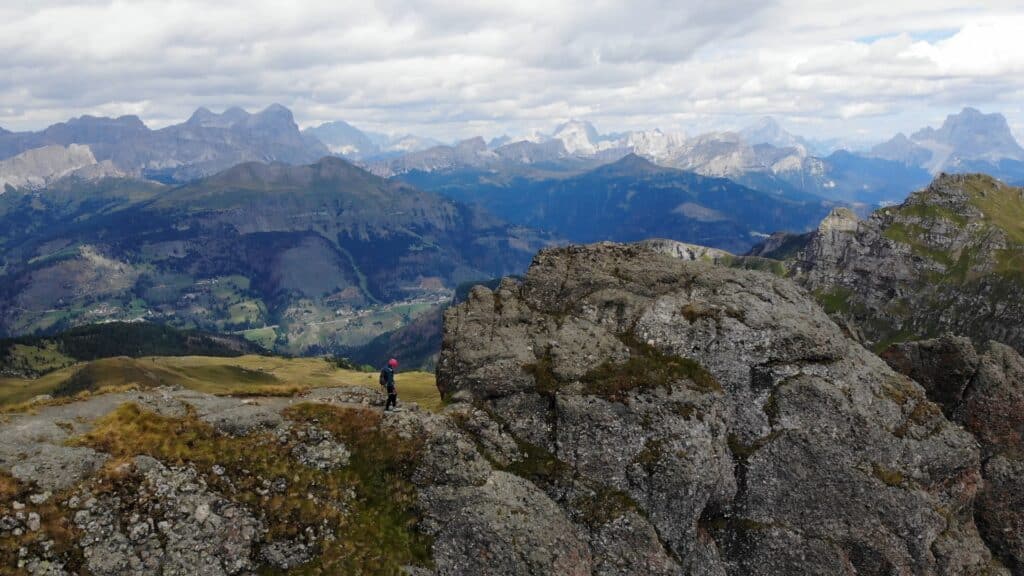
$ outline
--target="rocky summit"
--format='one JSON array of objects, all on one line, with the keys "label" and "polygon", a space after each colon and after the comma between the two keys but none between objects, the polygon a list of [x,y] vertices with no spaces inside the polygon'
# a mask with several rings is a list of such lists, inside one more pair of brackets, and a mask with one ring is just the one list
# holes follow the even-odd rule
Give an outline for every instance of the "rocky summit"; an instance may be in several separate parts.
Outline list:
[{"label": "rocky summit", "polygon": [[[921,387],[845,336],[807,294],[788,281],[765,273],[728,269],[705,262],[680,260],[642,245],[601,245],[541,251],[522,284],[506,280],[495,292],[477,288],[466,303],[447,312],[442,353],[438,368],[439,388],[455,404],[450,410],[487,458],[532,480],[571,522],[576,574],[1005,574],[980,537],[972,515],[981,475],[978,449],[973,438],[946,418]],[[508,557],[508,574],[561,573],[554,562],[524,567]],[[505,562],[491,547],[490,563]]]},{"label": "rocky summit", "polygon": [[984,175],[943,175],[899,205],[878,210],[863,221],[848,210],[836,209],[814,232],[802,237],[775,237],[760,254],[789,260],[792,277],[815,294],[827,311],[848,328],[851,334],[880,351],[892,342],[935,337],[947,332],[966,335],[981,343],[993,338],[1024,352],[1024,189],[1009,186]]},{"label": "rocky summit", "polygon": [[[758,575],[793,574],[1008,575],[1015,542],[990,536],[1014,519],[1012,493],[983,487],[983,474],[1014,476],[1012,464],[993,469],[992,451],[957,424],[988,408],[952,408],[929,401],[924,388],[846,336],[802,288],[773,274],[726,267],[726,255],[660,241],[630,245],[602,244],[543,250],[521,281],[505,279],[494,291],[477,286],[461,304],[446,311],[437,385],[447,404],[438,414],[409,405],[403,412],[382,414],[380,392],[356,387],[314,389],[294,396],[231,398],[171,387],[97,394],[76,401],[44,400],[28,412],[8,414],[0,424],[0,561],[28,574],[250,574],[254,573],[464,575]],[[992,365],[991,389],[1019,376],[1019,364],[997,354],[957,373],[980,374]],[[992,432],[997,442],[1017,428],[1010,427]],[[972,396],[958,391],[953,402],[970,403]]]}]

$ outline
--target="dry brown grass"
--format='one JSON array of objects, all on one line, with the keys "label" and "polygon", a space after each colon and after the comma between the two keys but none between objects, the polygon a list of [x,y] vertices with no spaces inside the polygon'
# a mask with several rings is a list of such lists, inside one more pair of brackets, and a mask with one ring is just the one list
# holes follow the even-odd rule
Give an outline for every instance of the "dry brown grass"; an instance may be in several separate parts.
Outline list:
[{"label": "dry brown grass", "polygon": [[[234,358],[187,356],[183,357],[110,358],[77,365],[47,375],[35,380],[12,378],[0,378],[0,409],[6,412],[30,410],[45,405],[57,404],[99,393],[164,385],[178,386],[215,395],[252,396],[292,396],[312,388],[348,386],[363,386],[378,389],[377,374],[339,369],[320,358],[289,358],[258,356],[245,356]],[[437,410],[443,404],[433,374],[422,372],[402,372],[396,378],[400,402],[417,402],[426,409]],[[43,403],[30,404],[29,400],[39,394],[68,393]]]},{"label": "dry brown grass", "polygon": [[[268,433],[235,438],[222,435],[191,413],[180,419],[162,416],[127,403],[97,422],[96,428],[71,443],[91,447],[112,454],[117,460],[103,470],[104,490],[115,492],[131,491],[137,480],[124,472],[126,467],[119,465],[136,455],[147,454],[171,465],[192,465],[203,474],[209,486],[254,510],[260,511],[268,524],[267,541],[296,537],[307,528],[328,529],[338,537],[323,544],[319,557],[299,570],[304,574],[398,574],[402,565],[430,566],[430,540],[415,531],[415,490],[410,480],[422,447],[419,439],[400,439],[381,429],[381,416],[378,410],[301,403],[288,409],[285,416],[301,424],[316,424],[344,443],[352,453],[349,465],[337,470],[319,470],[301,465],[292,455],[295,439],[282,443]],[[264,480],[287,479],[287,486],[281,493],[260,493]],[[214,464],[224,468],[223,474],[212,473]]]}]

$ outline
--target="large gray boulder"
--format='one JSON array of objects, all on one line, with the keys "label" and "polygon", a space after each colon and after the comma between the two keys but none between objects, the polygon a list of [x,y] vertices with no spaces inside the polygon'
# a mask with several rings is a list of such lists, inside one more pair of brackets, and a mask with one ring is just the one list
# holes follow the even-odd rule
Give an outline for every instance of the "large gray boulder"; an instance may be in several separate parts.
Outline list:
[{"label": "large gray boulder", "polygon": [[[787,280],[764,274],[672,258],[671,251],[639,245],[604,244],[541,251],[522,284],[505,280],[496,291],[475,288],[467,302],[448,311],[438,374],[439,388],[469,416],[457,420],[493,463],[532,481],[556,502],[589,541],[595,574],[1000,574],[971,517],[981,462],[973,437],[948,421],[919,386],[849,339],[805,293]],[[499,439],[509,435],[517,448]]]}]

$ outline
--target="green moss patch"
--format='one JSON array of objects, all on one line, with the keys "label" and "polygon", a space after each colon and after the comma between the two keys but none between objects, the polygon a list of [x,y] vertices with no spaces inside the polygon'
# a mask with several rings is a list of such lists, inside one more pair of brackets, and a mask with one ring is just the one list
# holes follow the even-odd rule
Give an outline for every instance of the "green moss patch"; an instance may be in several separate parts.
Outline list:
[{"label": "green moss patch", "polygon": [[543,395],[553,395],[558,391],[562,384],[560,380],[553,370],[553,360],[550,354],[544,354],[537,362],[523,366],[523,370],[534,378],[536,391]]},{"label": "green moss patch", "polygon": [[925,203],[915,204],[902,206],[898,209],[902,215],[915,217],[924,220],[946,220],[962,227],[968,223],[968,219],[964,216],[944,207]]},{"label": "green moss patch", "polygon": [[[268,528],[267,541],[295,537],[309,527],[333,533],[337,537],[322,543],[319,557],[291,572],[297,574],[399,574],[403,565],[430,566],[430,540],[413,529],[417,520],[413,510],[415,487],[409,482],[421,445],[420,439],[402,439],[382,429],[380,413],[373,410],[302,403],[289,409],[284,415],[301,424],[314,424],[330,432],[353,453],[348,467],[325,471],[305,467],[291,456],[294,441],[282,443],[268,433],[239,437],[222,436],[192,413],[182,418],[172,418],[145,411],[135,404],[125,404],[99,421],[90,433],[73,441],[123,458],[146,454],[173,465],[191,464],[203,473],[210,487],[262,514]],[[261,489],[265,480],[285,479],[287,486],[284,491],[268,493]],[[224,475],[212,474],[214,464],[224,468]]]},{"label": "green moss patch", "polygon": [[724,257],[721,263],[728,267],[733,268],[766,272],[782,278],[786,278],[790,275],[785,262],[774,258],[786,258],[791,257],[804,245],[799,242],[794,242],[792,248],[792,252],[780,252],[773,254],[773,258],[768,258],[753,256],[732,256]]},{"label": "green moss patch", "polygon": [[520,454],[522,458],[506,467],[495,466],[502,469],[528,480],[541,487],[547,487],[560,484],[569,471],[569,466],[545,448],[522,440],[513,436],[515,440]]},{"label": "green moss patch", "polygon": [[899,487],[903,485],[905,481],[904,475],[898,471],[876,463],[872,465],[872,475],[888,486],[893,487]]},{"label": "green moss patch", "polygon": [[582,377],[585,392],[614,401],[623,402],[632,390],[662,388],[670,392],[673,385],[686,383],[691,389],[707,393],[721,392],[722,388],[712,375],[696,361],[665,353],[630,336],[622,339],[630,349],[630,358],[624,363],[605,362]]},{"label": "green moss patch", "polygon": [[645,443],[643,448],[634,459],[634,462],[640,465],[649,475],[655,473],[658,465],[665,456],[666,445],[667,441],[664,439],[650,439]]},{"label": "green moss patch", "polygon": [[995,252],[996,265],[995,270],[996,273],[1019,281],[1024,279],[1024,247],[1017,247],[1013,249],[999,250]]},{"label": "green moss patch", "polygon": [[921,402],[926,401],[924,394],[908,377],[896,375],[886,378],[881,385],[881,394],[886,398],[901,406],[910,401],[914,401]]},{"label": "green moss patch", "polygon": [[817,291],[814,295],[827,314],[846,314],[850,312],[852,307],[850,301],[853,295],[851,290],[841,287],[837,287],[830,290],[824,291]]},{"label": "green moss patch", "polygon": [[579,513],[584,523],[591,527],[599,527],[625,515],[630,512],[640,512],[640,508],[636,501],[623,491],[602,487],[592,494],[574,499],[572,505]]},{"label": "green moss patch", "polygon": [[735,458],[742,462],[746,462],[749,457],[781,435],[783,431],[774,431],[766,436],[758,438],[753,442],[749,444],[744,443],[736,434],[730,434],[727,439],[727,444],[730,451]]}]

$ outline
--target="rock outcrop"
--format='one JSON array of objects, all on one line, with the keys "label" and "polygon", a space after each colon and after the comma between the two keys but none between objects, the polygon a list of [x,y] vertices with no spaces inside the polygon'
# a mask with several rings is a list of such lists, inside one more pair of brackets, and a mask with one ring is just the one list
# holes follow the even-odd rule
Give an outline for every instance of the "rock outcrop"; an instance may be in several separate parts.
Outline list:
[{"label": "rock outcrop", "polygon": [[894,345],[882,355],[893,368],[911,377],[925,387],[929,396],[941,405],[948,418],[960,424],[977,438],[981,446],[983,483],[976,507],[976,518],[982,534],[991,547],[1016,574],[1024,573],[1024,358],[1007,346],[991,341],[978,350],[968,338],[945,336],[939,339]]},{"label": "rock outcrop", "polygon": [[29,150],[11,158],[0,160],[0,193],[3,193],[7,186],[24,189],[35,189],[42,188],[55,181],[67,177],[76,177],[87,180],[93,180],[105,177],[115,177],[125,175],[108,161],[98,162],[89,147],[85,145],[72,144],[68,146],[48,146]]},{"label": "rock outcrop", "polygon": [[[452,419],[418,410],[414,405],[382,419],[378,406],[384,400],[378,392],[352,387],[316,389],[299,398],[234,399],[171,388],[99,395],[76,403],[40,407],[37,413],[8,415],[0,425],[0,563],[19,574],[181,574],[228,575],[299,568],[314,573],[402,573],[418,575],[475,575],[592,574],[593,561],[586,539],[558,505],[529,480],[497,468],[480,455],[472,438],[455,426]],[[421,550],[409,558],[408,549]]]},{"label": "rock outcrop", "polygon": [[439,388],[452,401],[451,414],[492,463],[532,481],[565,512],[588,545],[594,574],[1004,574],[978,535],[972,515],[981,466],[973,438],[947,420],[919,386],[852,341],[796,285],[771,275],[682,260],[644,246],[601,245],[541,251],[522,284],[507,280],[493,292],[477,287],[466,303],[447,311],[443,349],[438,369]]},{"label": "rock outcrop", "polygon": [[827,311],[870,346],[882,351],[891,342],[935,337],[946,332],[962,334],[980,342],[996,339],[1024,352],[1024,189],[1008,186],[984,175],[942,175],[925,189],[912,195],[901,205],[880,209],[865,220],[858,220],[852,212],[838,208],[810,236],[772,239],[777,253],[761,251],[757,254],[789,259],[793,279],[813,292]]}]

